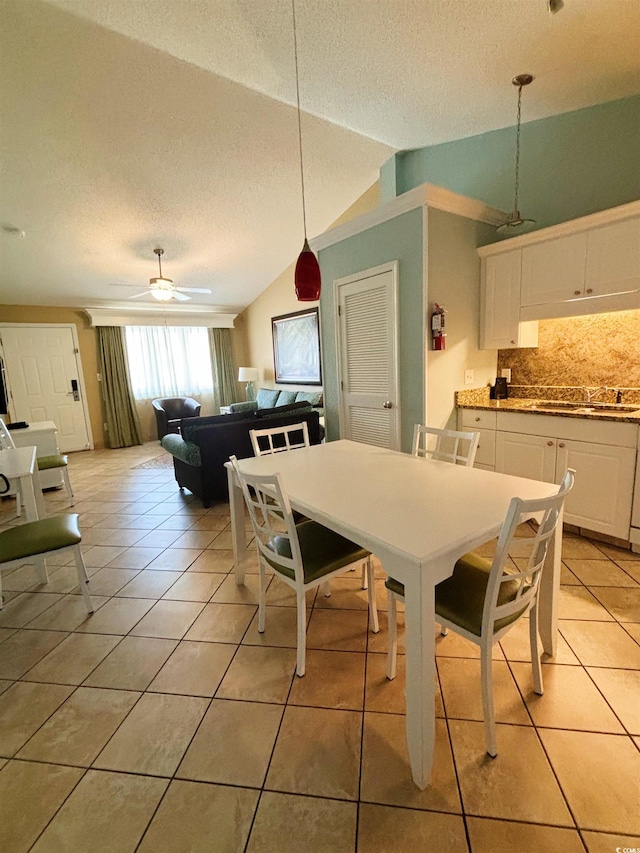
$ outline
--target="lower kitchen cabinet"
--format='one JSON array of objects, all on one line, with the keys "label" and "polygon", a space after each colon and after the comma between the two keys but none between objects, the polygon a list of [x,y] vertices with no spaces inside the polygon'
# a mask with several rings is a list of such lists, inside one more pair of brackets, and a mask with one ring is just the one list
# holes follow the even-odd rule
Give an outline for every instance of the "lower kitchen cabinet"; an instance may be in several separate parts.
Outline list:
[{"label": "lower kitchen cabinet", "polygon": [[574,525],[628,540],[632,506],[636,449],[581,441],[556,439],[498,431],[496,435],[496,471],[559,484],[566,469],[573,468],[576,472],[575,485],[565,504],[565,520]]},{"label": "lower kitchen cabinet", "polygon": [[[495,433],[489,429],[481,410],[461,410],[459,420],[461,428],[472,429],[482,425],[481,440],[486,453],[479,467],[490,467],[499,472],[550,482],[559,483],[567,467],[576,470],[575,486],[565,505],[565,521],[576,526],[629,541],[630,535],[639,426],[633,424],[504,412],[495,412]],[[491,454],[495,461],[490,465]],[[635,489],[640,490],[640,482]]]}]

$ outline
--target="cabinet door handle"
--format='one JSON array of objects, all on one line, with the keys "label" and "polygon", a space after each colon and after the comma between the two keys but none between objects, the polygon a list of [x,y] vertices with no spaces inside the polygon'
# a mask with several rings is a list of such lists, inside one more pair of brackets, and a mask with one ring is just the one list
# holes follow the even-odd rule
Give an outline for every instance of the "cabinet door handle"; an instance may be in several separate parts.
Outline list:
[{"label": "cabinet door handle", "polygon": [[480,421],[480,417],[475,417],[475,422],[479,422]]},{"label": "cabinet door handle", "polygon": [[578,296],[581,295],[581,291],[579,290],[575,290],[574,293],[574,295]]},{"label": "cabinet door handle", "polygon": [[564,448],[565,447],[565,443],[564,442],[560,442],[558,446],[561,448]]},{"label": "cabinet door handle", "polygon": [[547,443],[548,446],[553,446],[553,441],[549,440]]},{"label": "cabinet door handle", "polygon": [[516,340],[511,340],[511,344],[514,345],[516,344]]},{"label": "cabinet door handle", "polygon": [[589,287],[586,291],[587,294],[590,294],[594,291],[590,288]]}]

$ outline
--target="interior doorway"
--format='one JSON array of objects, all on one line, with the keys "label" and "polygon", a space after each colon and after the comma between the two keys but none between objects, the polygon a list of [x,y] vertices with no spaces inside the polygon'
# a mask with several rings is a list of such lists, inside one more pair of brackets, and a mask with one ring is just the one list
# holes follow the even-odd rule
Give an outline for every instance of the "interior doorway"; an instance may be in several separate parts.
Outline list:
[{"label": "interior doorway", "polygon": [[397,320],[397,262],[391,262],[335,281],[338,336],[338,371],[340,410],[340,436],[344,438],[396,450],[400,450],[400,421]]},{"label": "interior doorway", "polygon": [[93,445],[76,329],[73,324],[5,324],[0,326],[0,345],[3,355],[8,395],[8,406],[12,421],[40,422],[53,421],[57,428],[58,443],[61,452],[91,449]]}]

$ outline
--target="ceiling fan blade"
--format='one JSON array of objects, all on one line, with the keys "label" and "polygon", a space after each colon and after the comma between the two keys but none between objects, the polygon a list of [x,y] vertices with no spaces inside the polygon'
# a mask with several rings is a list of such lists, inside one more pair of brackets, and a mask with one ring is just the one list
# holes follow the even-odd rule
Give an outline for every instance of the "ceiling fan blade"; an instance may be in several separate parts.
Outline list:
[{"label": "ceiling fan blade", "polygon": [[150,292],[151,291],[147,290],[140,293],[128,297],[128,299],[135,299],[139,297],[150,295]]},{"label": "ceiling fan blade", "polygon": [[172,298],[177,300],[180,301],[189,301],[190,297],[182,294],[182,293],[177,292],[177,290],[173,290],[175,291],[172,291]]},{"label": "ceiling fan blade", "polygon": [[210,294],[212,293],[211,289],[205,288],[176,287],[175,290],[179,291],[183,293],[199,293]]}]

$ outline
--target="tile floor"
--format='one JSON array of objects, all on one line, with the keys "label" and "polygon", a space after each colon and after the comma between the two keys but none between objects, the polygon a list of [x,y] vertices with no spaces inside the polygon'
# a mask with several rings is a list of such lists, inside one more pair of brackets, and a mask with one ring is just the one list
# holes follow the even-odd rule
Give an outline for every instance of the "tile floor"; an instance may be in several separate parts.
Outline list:
[{"label": "tile floor", "polygon": [[[372,853],[413,850],[488,853],[519,850],[602,853],[640,844],[640,555],[565,534],[560,653],[544,665],[545,695],[533,695],[525,623],[514,629],[494,652],[499,756],[491,761],[484,752],[477,652],[454,634],[438,640],[437,742],[432,784],[423,792],[412,785],[405,748],[402,655],[395,682],[385,680],[385,596],[379,579],[380,634],[368,634],[366,600],[355,575],[334,582],[331,598],[309,596],[307,675],[295,678],[295,610],[291,592],[274,578],[269,587],[266,633],[256,632],[256,565],[243,588],[234,585],[227,504],[204,510],[196,499],[178,491],[170,469],[135,467],[159,453],[156,442],[140,448],[72,454],[71,468],[96,613],[88,619],[75,588],[75,571],[65,555],[49,559],[50,583],[42,586],[29,565],[4,576],[6,603],[0,615],[0,847],[10,853],[25,851],[208,851]],[[13,501],[0,504],[0,524],[13,524]],[[60,492],[46,494],[51,512],[65,508]]]}]

